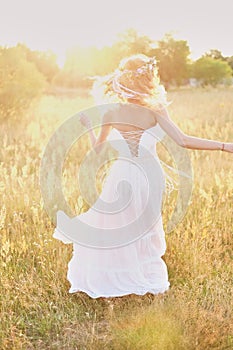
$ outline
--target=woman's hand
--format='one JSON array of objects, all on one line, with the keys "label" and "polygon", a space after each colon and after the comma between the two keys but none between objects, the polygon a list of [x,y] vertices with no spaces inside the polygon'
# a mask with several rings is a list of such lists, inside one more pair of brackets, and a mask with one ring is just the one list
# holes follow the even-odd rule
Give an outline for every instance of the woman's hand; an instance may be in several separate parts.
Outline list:
[{"label": "woman's hand", "polygon": [[79,119],[82,125],[89,129],[90,129],[92,125],[91,122],[90,118],[83,113],[82,112]]},{"label": "woman's hand", "polygon": [[228,152],[233,153],[233,143],[224,143],[224,150],[222,150]]},{"label": "woman's hand", "polygon": [[96,136],[94,130],[93,130],[91,121],[89,117],[83,113],[80,113],[80,117],[79,119],[82,125],[88,129],[88,134],[89,134],[92,146],[93,147],[95,146],[96,140]]}]

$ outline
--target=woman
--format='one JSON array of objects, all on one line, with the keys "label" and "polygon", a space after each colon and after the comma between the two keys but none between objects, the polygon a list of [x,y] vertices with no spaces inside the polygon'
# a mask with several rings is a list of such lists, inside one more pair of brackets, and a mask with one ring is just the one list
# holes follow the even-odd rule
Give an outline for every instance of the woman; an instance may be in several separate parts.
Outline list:
[{"label": "woman", "polygon": [[[93,94],[98,97],[105,97],[107,102],[115,104],[103,116],[100,133],[97,139],[91,127],[91,122],[87,115],[82,114],[80,118],[81,123],[88,128],[92,145],[98,155],[105,141],[112,140],[114,146],[119,152],[120,157],[115,161],[105,182],[101,193],[95,204],[86,212],[71,220],[60,210],[57,214],[57,226],[54,233],[54,237],[66,243],[74,242],[72,234],[79,230],[78,221],[95,228],[97,241],[103,227],[108,234],[101,242],[103,246],[99,248],[93,244],[88,246],[74,243],[73,257],[69,263],[68,278],[71,284],[70,293],[81,291],[87,293],[91,298],[106,297],[114,297],[132,294],[144,295],[148,292],[154,294],[163,293],[169,289],[170,284],[168,278],[167,266],[162,258],[166,250],[166,245],[161,213],[162,200],[165,187],[165,175],[154,148],[156,133],[158,126],[173,139],[179,146],[190,149],[219,150],[233,153],[233,143],[227,143],[190,136],[183,133],[171,119],[168,113],[165,89],[160,85],[155,64],[155,59],[139,54],[128,57],[122,60],[117,70],[111,74],[95,82],[93,89]],[[116,203],[121,210],[108,212],[108,203]],[[105,202],[105,212],[96,209]],[[120,144],[114,144],[114,136],[120,140]],[[129,202],[129,184],[132,191]],[[120,182],[121,186],[117,187]]]}]

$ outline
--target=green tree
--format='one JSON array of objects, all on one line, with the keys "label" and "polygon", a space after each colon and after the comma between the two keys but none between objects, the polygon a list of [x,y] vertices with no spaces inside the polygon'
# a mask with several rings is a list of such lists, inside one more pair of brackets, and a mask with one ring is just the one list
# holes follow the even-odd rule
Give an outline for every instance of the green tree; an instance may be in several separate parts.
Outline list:
[{"label": "green tree", "polygon": [[57,75],[53,79],[53,83],[56,85],[63,86],[71,88],[75,88],[79,87],[88,88],[93,84],[88,79],[88,77],[93,76],[97,74],[106,74],[106,65],[107,67],[106,57],[103,55],[101,55],[102,50],[100,50],[94,47],[89,47],[85,48],[79,47],[74,47],[67,51],[66,60],[63,69],[59,71]]},{"label": "green tree", "polygon": [[205,57],[210,57],[214,59],[220,60],[224,60],[223,61],[227,59],[222,55],[222,52],[216,49],[211,49],[211,50],[203,55]]},{"label": "green tree", "polygon": [[48,82],[51,83],[51,82],[55,75],[59,72],[59,68],[57,63],[56,60],[56,56],[53,52],[49,51],[44,52],[40,51],[32,50],[30,49],[24,44],[19,43],[17,46],[19,48],[25,53],[25,58],[26,56],[27,61],[34,63],[37,68],[39,72],[43,74]]},{"label": "green tree", "polygon": [[153,42],[148,36],[143,35],[139,35],[135,29],[131,28],[130,28],[125,31],[121,33],[118,35],[118,39],[116,43],[116,46],[118,46],[118,50],[120,54],[121,57],[129,56],[134,54],[141,53],[146,55],[150,55],[151,49]]},{"label": "green tree", "polygon": [[201,81],[202,85],[210,85],[215,86],[219,83],[225,78],[230,78],[232,74],[232,72],[231,68],[227,62],[223,61],[220,59],[216,59],[211,57],[203,56],[195,62],[194,61],[193,68],[193,76],[197,79]]},{"label": "green tree", "polygon": [[6,48],[0,47],[0,120],[5,120],[13,117],[14,116],[20,116],[23,111],[29,106],[31,102],[43,92],[47,85],[44,77],[37,69],[34,63],[27,61],[25,53],[21,48],[17,47]]},{"label": "green tree", "polygon": [[233,56],[229,56],[231,57],[227,57],[226,60],[230,67],[231,67],[232,71],[232,76],[233,74]]},{"label": "green tree", "polygon": [[151,50],[150,54],[155,56],[158,62],[158,68],[161,81],[168,87],[171,84],[181,85],[186,78],[187,80],[189,69],[188,69],[190,50],[187,41],[183,40],[175,40],[171,34],[165,34],[164,38],[157,42],[157,47]]},{"label": "green tree", "polygon": [[66,60],[63,68],[53,79],[54,85],[67,86],[72,88],[77,87],[89,88],[93,81],[89,78],[99,75],[105,75],[115,70],[122,58],[133,54],[140,53],[148,54],[150,52],[152,40],[145,36],[141,36],[137,34],[136,30],[132,29],[129,29],[118,35],[118,39],[114,42],[112,46],[106,46],[100,49],[93,47],[89,47],[85,48],[81,47],[74,47],[67,52]]},{"label": "green tree", "polygon": [[215,49],[211,49],[211,50],[203,55],[205,57],[211,57],[211,58],[224,61],[228,63],[232,70],[232,76],[233,74],[233,56],[227,57],[228,56],[223,56],[223,55],[220,50]]}]

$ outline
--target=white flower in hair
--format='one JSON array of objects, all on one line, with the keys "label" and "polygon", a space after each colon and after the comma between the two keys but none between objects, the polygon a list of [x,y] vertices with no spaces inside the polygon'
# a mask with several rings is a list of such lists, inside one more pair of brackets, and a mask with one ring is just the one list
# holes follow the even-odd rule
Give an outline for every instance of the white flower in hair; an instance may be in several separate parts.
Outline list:
[{"label": "white flower in hair", "polygon": [[149,69],[151,71],[153,71],[156,65],[156,61],[155,57],[153,57],[149,59],[148,62],[146,62],[143,66],[139,67],[136,71],[140,74],[148,70]]}]

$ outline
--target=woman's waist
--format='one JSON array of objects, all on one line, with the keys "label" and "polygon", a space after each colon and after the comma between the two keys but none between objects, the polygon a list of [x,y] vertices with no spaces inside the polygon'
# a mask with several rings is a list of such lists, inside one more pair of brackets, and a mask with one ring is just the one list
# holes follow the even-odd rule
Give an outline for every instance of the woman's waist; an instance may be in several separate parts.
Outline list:
[{"label": "woman's waist", "polygon": [[141,152],[136,155],[126,154],[128,153],[119,153],[117,159],[125,159],[139,161],[147,161],[159,160],[157,153],[152,153],[148,151],[149,152]]},{"label": "woman's waist", "polygon": [[149,167],[154,166],[152,165],[162,168],[161,165],[159,157],[156,155],[145,155],[131,156],[119,155],[116,159],[114,163],[117,162],[118,165],[122,165],[123,166],[127,164],[130,166],[132,164],[142,164]]}]

